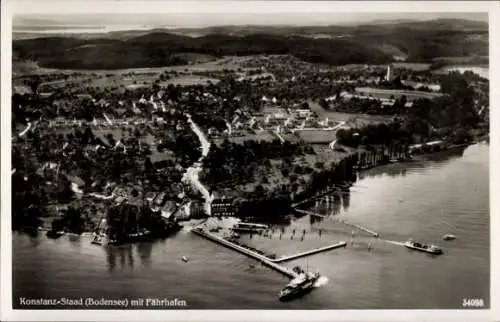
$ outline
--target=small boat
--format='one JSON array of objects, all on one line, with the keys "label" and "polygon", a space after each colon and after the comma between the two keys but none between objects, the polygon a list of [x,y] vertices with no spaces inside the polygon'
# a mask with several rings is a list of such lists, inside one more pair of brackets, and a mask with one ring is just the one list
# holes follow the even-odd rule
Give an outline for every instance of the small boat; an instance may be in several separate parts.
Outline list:
[{"label": "small boat", "polygon": [[94,239],[91,243],[95,245],[100,245],[98,246],[102,245],[102,240],[100,239]]},{"label": "small boat", "polygon": [[410,249],[416,250],[433,254],[437,255],[442,254],[442,250],[437,246],[432,244],[428,245],[423,243],[416,242],[411,240],[408,240],[408,241],[404,243],[404,246]]},{"label": "small boat", "polygon": [[64,231],[57,231],[51,230],[46,233],[46,236],[53,239],[57,239],[66,234],[65,233]]},{"label": "small boat", "polygon": [[186,256],[182,256],[182,261],[187,262],[188,262],[188,258]]},{"label": "small boat", "polygon": [[456,239],[456,236],[451,234],[447,234],[443,236],[443,240],[448,241],[450,241]]},{"label": "small boat", "polygon": [[93,239],[91,243],[95,245],[102,245],[104,241],[105,237],[106,236],[100,235],[95,234]]},{"label": "small boat", "polygon": [[107,234],[106,234],[103,232],[99,233],[95,232],[91,235],[93,236],[91,244],[98,245],[102,245],[107,242],[109,242]]}]

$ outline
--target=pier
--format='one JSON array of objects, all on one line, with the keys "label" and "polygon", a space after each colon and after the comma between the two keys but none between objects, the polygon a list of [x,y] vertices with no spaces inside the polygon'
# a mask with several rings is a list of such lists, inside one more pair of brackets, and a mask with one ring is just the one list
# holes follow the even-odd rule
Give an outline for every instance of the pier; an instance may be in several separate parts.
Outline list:
[{"label": "pier", "polygon": [[298,274],[293,271],[292,270],[274,263],[272,260],[262,255],[238,245],[235,244],[213,234],[209,233],[197,228],[190,230],[199,235],[222,245],[237,251],[241,253],[257,260],[269,267],[274,269],[279,272],[285,275],[291,279],[298,277]]},{"label": "pier", "polygon": [[343,241],[335,244],[319,248],[314,249],[296,254],[288,256],[286,256],[273,260],[271,260],[275,263],[277,263],[291,260],[306,256],[311,255],[329,250],[331,250],[342,247],[346,247],[348,243]]},{"label": "pier", "polygon": [[215,235],[197,228],[191,229],[191,231],[201,236],[232,249],[257,260],[269,267],[274,269],[290,278],[295,278],[299,275],[292,270],[277,264],[281,262],[288,261],[302,257],[342,247],[346,247],[347,242],[343,241],[335,244],[319,248],[317,248],[289,256],[285,256],[277,259],[272,259],[253,251],[239,245],[233,243]]},{"label": "pier", "polygon": [[339,220],[339,222],[341,222],[347,225],[352,226],[359,229],[360,230],[362,230],[368,233],[374,237],[379,237],[379,233],[373,231],[363,226],[346,222],[342,220]]},{"label": "pier", "polygon": [[299,209],[295,208],[293,210],[299,213],[306,214],[304,215],[309,215],[321,218],[325,218],[328,216],[324,215],[323,215],[309,211]]},{"label": "pier", "polygon": [[[379,237],[379,233],[376,232],[363,226],[357,224],[353,224],[348,222],[347,221],[331,217],[336,221],[344,224],[358,229],[366,232],[374,237]],[[294,211],[308,215],[309,215],[321,218],[326,218],[327,216],[319,214],[309,211],[298,209],[294,209]]]}]

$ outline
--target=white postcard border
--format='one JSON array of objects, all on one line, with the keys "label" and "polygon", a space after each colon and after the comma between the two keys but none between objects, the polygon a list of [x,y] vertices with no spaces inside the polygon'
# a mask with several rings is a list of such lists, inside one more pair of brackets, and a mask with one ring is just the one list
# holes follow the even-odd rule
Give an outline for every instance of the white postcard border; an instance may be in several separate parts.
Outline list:
[{"label": "white postcard border", "polygon": [[[120,1],[93,0],[43,1],[11,0],[1,2],[1,34],[2,38],[1,57],[1,152],[1,269],[0,308],[2,321],[104,321],[139,321],[145,319],[149,321],[306,321],[421,321],[425,320],[448,321],[489,321],[500,320],[500,297],[499,280],[494,271],[499,271],[500,232],[498,214],[500,207],[500,200],[493,195],[500,190],[500,170],[499,128],[500,112],[497,107],[500,102],[500,7],[497,1],[400,1],[369,2],[291,1]],[[490,214],[491,258],[490,262],[491,286],[491,310],[319,310],[297,311],[275,310],[204,310],[148,311],[128,310],[124,311],[108,310],[12,310],[12,251],[10,207],[11,165],[10,155],[11,119],[10,99],[11,95],[11,60],[12,54],[11,37],[12,17],[15,12],[32,13],[98,13],[145,13],[158,12],[159,8],[168,8],[168,13],[199,12],[297,12],[490,12],[490,109],[491,113],[490,154]]]}]

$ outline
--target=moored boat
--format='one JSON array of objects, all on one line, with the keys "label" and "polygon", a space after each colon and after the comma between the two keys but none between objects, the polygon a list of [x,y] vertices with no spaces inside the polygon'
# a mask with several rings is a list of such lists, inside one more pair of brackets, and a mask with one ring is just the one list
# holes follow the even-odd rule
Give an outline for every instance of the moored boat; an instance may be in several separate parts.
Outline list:
[{"label": "moored boat", "polygon": [[404,246],[410,249],[416,250],[429,253],[432,254],[438,255],[443,253],[441,248],[435,245],[429,244],[430,245],[410,240],[408,240],[408,241],[404,243]]},{"label": "moored boat", "polygon": [[61,236],[65,235],[65,232],[63,231],[59,231],[51,230],[46,233],[47,238],[48,237],[54,239],[60,238]]}]

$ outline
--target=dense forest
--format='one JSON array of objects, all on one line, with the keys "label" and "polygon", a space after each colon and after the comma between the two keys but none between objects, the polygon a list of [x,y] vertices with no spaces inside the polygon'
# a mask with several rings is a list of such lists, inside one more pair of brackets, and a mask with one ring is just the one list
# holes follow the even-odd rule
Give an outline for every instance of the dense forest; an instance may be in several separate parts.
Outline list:
[{"label": "dense forest", "polygon": [[243,144],[230,143],[227,139],[222,143],[220,147],[214,145],[203,162],[205,170],[203,181],[212,187],[223,185],[232,184],[236,185],[245,184],[253,180],[259,167],[262,166],[271,168],[270,159],[287,159],[307,153],[311,155],[312,151],[309,146],[297,143],[286,142],[283,144],[277,139],[270,142],[263,141],[259,142],[252,140],[245,141]]},{"label": "dense forest", "polygon": [[150,237],[166,237],[175,227],[179,228],[179,226],[175,224],[166,222],[159,214],[154,212],[147,206],[138,206],[130,204],[122,204],[117,206],[109,208],[107,215],[108,231],[110,237],[118,242],[123,242],[127,240],[129,234],[139,233],[142,230],[147,230],[151,233]]},{"label": "dense forest", "polygon": [[206,54],[218,57],[229,55],[240,56],[262,54],[290,54],[309,62],[338,65],[352,63],[384,63],[391,60],[391,56],[362,44],[346,40],[316,39],[262,35],[253,35],[242,37],[237,37],[222,35],[212,35],[200,38],[193,38],[174,35],[166,33],[153,33],[124,41],[103,39],[89,40],[83,40],[61,37],[41,38],[17,41],[12,45],[18,59],[38,61],[40,66],[54,68],[83,69],[113,69],[143,67],[153,67],[188,64],[188,61],[174,54],[183,53],[191,53]]},{"label": "dense forest", "polygon": [[[186,64],[188,60],[180,53],[194,53],[210,55],[217,57],[228,55],[237,56],[263,54],[289,54],[307,62],[340,65],[354,63],[386,63],[392,60],[395,54],[403,55],[407,60],[432,62],[434,58],[443,57],[488,56],[488,31],[486,25],[475,25],[473,29],[457,29],[453,23],[441,23],[437,29],[430,28],[423,23],[413,23],[394,26],[365,26],[339,29],[334,27],[324,31],[332,36],[325,38],[314,37],[314,28],[304,27],[302,33],[292,29],[277,33],[268,29],[253,29],[241,35],[235,35],[224,30],[212,30],[210,34],[195,38],[184,35],[170,33],[165,30],[158,30],[132,37],[119,37],[109,34],[100,34],[98,38],[85,38],[56,36],[52,37],[16,40],[13,44],[13,55],[15,60],[30,60],[37,61],[41,67],[80,69],[112,69],[142,67],[151,67]],[[349,37],[335,36],[340,33]]]}]

